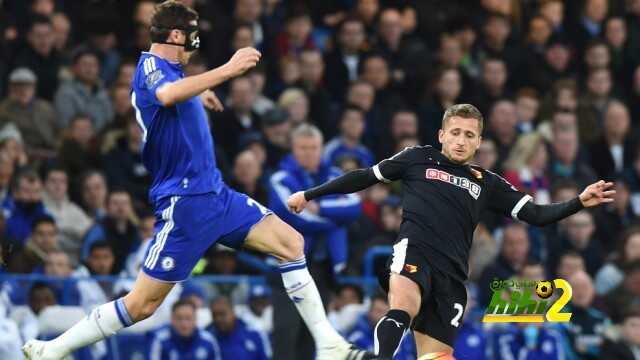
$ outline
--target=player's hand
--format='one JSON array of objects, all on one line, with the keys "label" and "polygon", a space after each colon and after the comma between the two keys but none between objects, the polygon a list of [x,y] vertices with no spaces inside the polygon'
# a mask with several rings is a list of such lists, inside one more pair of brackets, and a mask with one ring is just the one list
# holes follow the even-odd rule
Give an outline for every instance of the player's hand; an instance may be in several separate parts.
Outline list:
[{"label": "player's hand", "polygon": [[614,184],[611,182],[606,182],[601,180],[588,186],[585,189],[579,196],[580,201],[585,208],[592,207],[605,203],[609,203],[614,201],[613,196],[616,192],[616,191],[612,189]]},{"label": "player's hand", "polygon": [[244,73],[250,69],[256,66],[261,57],[261,53],[257,50],[251,47],[245,47],[237,50],[227,64],[231,68],[232,76],[238,76]]},{"label": "player's hand", "polygon": [[308,202],[305,198],[304,196],[304,192],[300,191],[293,194],[288,198],[287,203],[288,207],[291,212],[298,213],[302,212],[305,208]]},{"label": "player's hand", "polygon": [[206,89],[200,96],[204,106],[208,109],[213,111],[220,112],[224,110],[224,108],[221,102],[212,90]]}]

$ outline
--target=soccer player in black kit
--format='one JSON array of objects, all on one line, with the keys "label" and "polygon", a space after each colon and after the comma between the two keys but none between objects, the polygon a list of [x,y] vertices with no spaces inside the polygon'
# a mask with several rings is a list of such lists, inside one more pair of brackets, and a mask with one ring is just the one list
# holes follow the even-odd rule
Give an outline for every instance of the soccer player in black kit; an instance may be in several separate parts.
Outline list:
[{"label": "soccer player in black kit", "polygon": [[477,108],[469,104],[456,104],[445,111],[439,135],[442,152],[429,145],[410,147],[368,169],[354,170],[317,187],[291,195],[287,202],[291,211],[301,212],[309,201],[324,195],[357,192],[379,182],[389,182],[402,179],[403,188],[403,222],[387,268],[379,274],[380,282],[388,293],[390,310],[378,323],[375,330],[375,350],[379,359],[391,360],[405,331],[413,329],[419,359],[450,359],[467,300],[464,282],[467,278],[469,253],[473,233],[483,211],[490,210],[535,225],[541,226],[560,220],[585,208],[613,201],[613,183],[600,181],[590,185],[576,198],[566,202],[547,205],[534,205],[531,197],[519,191],[499,175],[470,164],[482,140],[483,118]]}]

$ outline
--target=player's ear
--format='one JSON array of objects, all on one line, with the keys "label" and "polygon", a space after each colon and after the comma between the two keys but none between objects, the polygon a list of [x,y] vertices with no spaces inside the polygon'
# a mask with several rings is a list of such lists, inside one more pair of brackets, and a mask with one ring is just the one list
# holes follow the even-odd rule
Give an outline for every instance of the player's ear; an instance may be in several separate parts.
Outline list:
[{"label": "player's ear", "polygon": [[438,132],[438,137],[439,143],[443,144],[444,140],[444,131],[443,129],[439,129]]}]

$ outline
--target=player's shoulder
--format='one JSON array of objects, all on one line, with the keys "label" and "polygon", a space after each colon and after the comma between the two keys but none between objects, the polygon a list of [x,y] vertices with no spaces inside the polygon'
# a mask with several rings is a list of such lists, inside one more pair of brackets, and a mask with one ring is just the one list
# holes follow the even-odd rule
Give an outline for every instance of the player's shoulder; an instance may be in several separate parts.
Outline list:
[{"label": "player's shoulder", "polygon": [[411,146],[406,147],[402,150],[390,158],[395,158],[401,156],[405,158],[415,159],[416,158],[423,158],[427,156],[437,150],[430,145],[417,145]]},{"label": "player's shoulder", "polygon": [[150,89],[161,80],[170,75],[173,70],[166,60],[156,55],[144,51],[141,55],[136,68],[136,72],[134,76],[134,85],[133,83],[134,91],[136,86]]}]

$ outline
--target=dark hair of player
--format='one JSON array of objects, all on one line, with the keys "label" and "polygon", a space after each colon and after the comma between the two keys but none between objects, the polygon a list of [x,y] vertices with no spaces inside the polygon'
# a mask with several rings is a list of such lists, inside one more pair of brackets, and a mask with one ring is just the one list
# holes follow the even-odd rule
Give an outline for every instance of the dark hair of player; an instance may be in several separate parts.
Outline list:
[{"label": "dark hair of player", "polygon": [[191,26],[190,22],[198,19],[198,14],[192,9],[177,1],[172,0],[168,0],[156,6],[155,12],[151,20],[151,25],[150,34],[152,42],[157,43],[162,43],[166,41],[171,31],[175,29],[185,30]]},{"label": "dark hair of player", "polygon": [[484,124],[484,120],[482,115],[480,111],[474,106],[470,104],[455,104],[447,109],[443,115],[442,126],[443,130],[449,118],[455,117],[468,118],[472,118],[478,120],[480,133],[482,133]]}]

